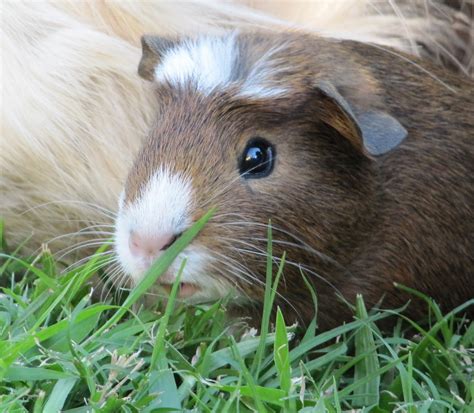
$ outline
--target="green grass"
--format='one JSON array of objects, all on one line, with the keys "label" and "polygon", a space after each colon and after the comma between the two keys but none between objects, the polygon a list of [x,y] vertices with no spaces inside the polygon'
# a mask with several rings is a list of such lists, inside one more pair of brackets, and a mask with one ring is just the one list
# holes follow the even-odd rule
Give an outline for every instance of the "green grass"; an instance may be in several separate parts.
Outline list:
[{"label": "green grass", "polygon": [[[321,333],[315,320],[304,332],[287,325],[281,312],[277,310],[274,328],[271,319],[275,288],[284,265],[284,259],[277,269],[268,258],[264,313],[260,336],[253,330],[245,328],[241,320],[227,320],[225,314],[226,300],[211,305],[188,307],[176,301],[176,283],[165,307],[143,308],[140,304],[141,297],[206,222],[208,215],[182,236],[153,267],[142,283],[129,293],[120,306],[111,302],[94,302],[91,298],[90,281],[97,271],[101,258],[98,254],[83,265],[60,275],[60,266],[46,248],[37,257],[22,257],[21,252],[9,252],[2,237],[0,274],[0,412],[161,412],[184,411],[207,412],[340,412],[353,410],[379,412],[474,412],[474,382],[473,378],[474,326],[458,316],[473,300],[449,314],[442,314],[434,302],[425,297],[431,321],[423,324],[408,319],[397,311],[367,311],[361,296],[355,304],[354,321]],[[393,330],[382,332],[376,327],[376,321],[389,316],[398,320]],[[271,241],[267,249],[271,258]]]}]

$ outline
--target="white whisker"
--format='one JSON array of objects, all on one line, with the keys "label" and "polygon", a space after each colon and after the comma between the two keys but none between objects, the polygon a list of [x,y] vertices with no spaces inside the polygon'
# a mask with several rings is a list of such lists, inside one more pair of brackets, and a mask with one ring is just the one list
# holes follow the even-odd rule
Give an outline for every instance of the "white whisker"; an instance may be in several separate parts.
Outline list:
[{"label": "white whisker", "polygon": [[27,214],[37,209],[52,205],[71,204],[77,204],[83,206],[87,206],[96,210],[106,216],[110,218],[115,219],[117,215],[115,212],[110,210],[106,208],[93,203],[83,201],[75,200],[58,200],[56,201],[51,201],[37,205],[33,206],[22,212],[19,214],[22,215]]},{"label": "white whisker", "polygon": [[[333,284],[324,277],[312,270],[311,270],[305,266],[300,263],[285,259],[285,265],[291,265],[296,267],[300,269],[313,275],[325,283],[333,289],[338,293],[342,295],[339,289]],[[240,251],[245,253],[252,254],[260,256],[266,256],[266,254],[262,254],[262,253],[250,250],[243,249],[239,249]],[[279,261],[281,261],[281,259],[277,258],[275,258]]]},{"label": "white whisker", "polygon": [[99,247],[105,245],[113,245],[113,241],[107,241],[107,239],[97,239],[93,240],[88,240],[63,249],[55,253],[56,258],[58,261],[62,259],[68,255],[76,251],[92,247]]},{"label": "white whisker", "polygon": [[430,77],[448,90],[453,93],[457,93],[456,89],[455,89],[439,78],[434,74],[427,69],[407,57],[400,54],[395,51],[376,44],[371,43],[371,47],[372,46],[387,53],[391,54],[412,65]]},{"label": "white whisker", "polygon": [[[106,274],[106,281],[103,285],[101,291],[100,299],[101,301],[105,301],[108,299],[110,291],[112,291],[115,287],[115,282],[117,278],[120,278],[122,269],[120,265],[121,264],[117,264],[113,266],[112,266],[110,270]],[[111,288],[108,287],[111,286]],[[105,297],[104,295],[105,292]]]},{"label": "white whisker", "polygon": [[115,253],[112,251],[106,251],[104,252],[92,254],[77,261],[72,264],[71,264],[61,271],[61,273],[65,273],[70,271],[78,267],[85,262],[86,262],[92,259],[93,257],[98,256],[103,257],[109,255],[111,255],[110,259],[111,260],[107,261],[107,264],[116,260],[118,259],[112,255]]},{"label": "white whisker", "polygon": [[[223,265],[227,267],[225,271],[230,273],[237,277],[241,280],[252,285],[255,283],[265,289],[265,283],[262,279],[258,277],[246,267],[241,263],[229,257],[211,250],[212,255],[219,254],[224,260],[216,259],[216,261]],[[283,295],[277,291],[275,291],[277,297],[291,307],[298,316],[299,318],[298,312],[292,303],[287,299]],[[233,262],[237,263],[239,267],[243,268],[243,270],[232,265],[232,261]],[[231,247],[232,251],[238,251],[238,249]],[[279,264],[279,261],[275,260],[275,256],[273,258],[276,264]],[[242,278],[241,274],[242,274],[246,277]],[[261,255],[267,256],[267,253]],[[221,271],[220,275],[224,275]]]}]

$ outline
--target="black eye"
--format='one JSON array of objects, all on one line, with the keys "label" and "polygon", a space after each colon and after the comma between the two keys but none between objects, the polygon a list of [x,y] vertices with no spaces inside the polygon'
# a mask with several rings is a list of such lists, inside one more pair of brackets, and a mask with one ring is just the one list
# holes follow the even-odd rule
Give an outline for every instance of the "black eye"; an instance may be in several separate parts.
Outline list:
[{"label": "black eye", "polygon": [[261,138],[253,138],[248,142],[240,160],[239,169],[244,178],[248,179],[253,178],[261,178],[269,175],[273,169],[274,155],[274,149],[270,143]]}]

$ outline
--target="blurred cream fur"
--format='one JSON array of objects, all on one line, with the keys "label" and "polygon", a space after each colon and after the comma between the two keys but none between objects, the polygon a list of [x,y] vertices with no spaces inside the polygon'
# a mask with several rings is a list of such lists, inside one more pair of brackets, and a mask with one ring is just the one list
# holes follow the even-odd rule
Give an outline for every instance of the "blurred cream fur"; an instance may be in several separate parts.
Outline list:
[{"label": "blurred cream fur", "polygon": [[[68,235],[92,224],[110,225],[128,169],[153,117],[156,105],[149,85],[136,75],[141,52],[139,38],[144,33],[156,33],[165,35],[215,32],[225,28],[300,26],[326,36],[352,39],[386,45],[417,54],[416,42],[422,40],[432,48],[446,54],[461,42],[448,16],[437,18],[425,6],[425,1],[403,3],[386,0],[317,0],[301,2],[246,1],[246,5],[204,0],[187,2],[133,1],[69,1],[56,2],[38,1],[21,2],[17,1],[2,2],[2,95],[1,168],[0,187],[2,194],[0,215],[5,219],[9,243],[17,244],[31,237],[27,245],[33,248],[56,237],[51,247],[56,250],[75,243]],[[109,227],[91,227],[80,235],[108,237]]]}]

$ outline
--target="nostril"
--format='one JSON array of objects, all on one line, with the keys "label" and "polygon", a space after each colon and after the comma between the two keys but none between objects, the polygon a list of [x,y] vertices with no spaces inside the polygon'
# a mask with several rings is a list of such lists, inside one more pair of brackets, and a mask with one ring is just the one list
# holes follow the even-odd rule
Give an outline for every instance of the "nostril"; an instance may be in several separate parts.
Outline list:
[{"label": "nostril", "polygon": [[181,234],[175,234],[177,235],[173,235],[170,239],[161,249],[161,250],[165,250],[171,246],[178,238]]}]

